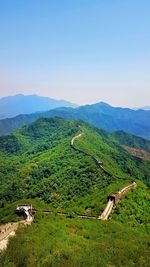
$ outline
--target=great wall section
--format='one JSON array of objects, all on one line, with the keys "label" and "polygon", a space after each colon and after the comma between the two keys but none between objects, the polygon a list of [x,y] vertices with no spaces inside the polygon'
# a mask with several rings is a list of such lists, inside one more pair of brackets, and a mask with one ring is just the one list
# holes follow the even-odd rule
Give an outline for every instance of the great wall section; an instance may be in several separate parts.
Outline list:
[{"label": "great wall section", "polygon": [[[108,219],[113,209],[116,205],[121,199],[128,191],[136,188],[137,186],[136,182],[132,182],[132,183],[126,186],[117,192],[111,193],[108,197],[108,202],[104,210],[100,216],[96,219],[102,220],[104,221]],[[73,149],[76,151],[92,158],[97,165],[103,172],[109,176],[113,176],[120,179],[121,178],[117,176],[112,174],[103,166],[103,162],[100,161],[95,157],[86,152],[85,151],[78,148],[74,145],[75,140],[79,139],[82,135],[83,137],[83,133],[80,133],[72,138],[71,141],[70,145],[72,149]]]},{"label": "great wall section", "polygon": [[15,236],[16,232],[19,227],[24,227],[30,225],[31,225],[32,222],[34,218],[35,208],[34,210],[31,204],[24,204],[26,205],[21,205],[16,207],[16,213],[19,215],[23,215],[25,219],[21,221],[17,222],[5,223],[7,224],[0,225],[0,251],[1,251],[7,248],[8,242],[10,237]]},{"label": "great wall section", "polygon": [[130,184],[127,186],[118,191],[119,192],[111,193],[108,197],[108,202],[106,207],[103,212],[98,218],[99,219],[104,221],[107,220],[113,209],[116,205],[126,193],[130,190],[136,189],[137,185],[134,181],[132,184]]},{"label": "great wall section", "polygon": [[[24,227],[31,224],[34,218],[34,215],[36,211],[32,206],[31,204],[26,204],[22,205],[18,205],[16,208],[16,213],[19,215],[23,215],[25,219],[21,221],[17,222],[8,223],[3,225],[0,225],[0,251],[1,251],[7,248],[8,242],[10,237],[15,236],[18,227]],[[134,182],[117,191],[119,192],[112,193],[107,197],[108,201],[107,205],[102,213],[99,217],[93,216],[88,216],[80,214],[76,214],[76,216],[80,218],[91,219],[96,219],[104,221],[108,219],[113,209],[116,205],[121,199],[128,191],[136,188],[137,184]],[[92,159],[96,164],[103,172],[109,176],[114,176],[118,178],[121,178],[117,176],[112,174],[103,166],[103,162],[102,162],[87,152],[78,148],[74,145],[75,140],[79,139],[83,134],[84,133],[80,133],[72,138],[70,144],[71,148],[78,152],[83,154],[92,158]],[[60,215],[65,215],[72,216],[72,213],[68,212],[56,212]],[[43,210],[43,212],[47,213],[53,213],[54,211],[47,210]]]}]

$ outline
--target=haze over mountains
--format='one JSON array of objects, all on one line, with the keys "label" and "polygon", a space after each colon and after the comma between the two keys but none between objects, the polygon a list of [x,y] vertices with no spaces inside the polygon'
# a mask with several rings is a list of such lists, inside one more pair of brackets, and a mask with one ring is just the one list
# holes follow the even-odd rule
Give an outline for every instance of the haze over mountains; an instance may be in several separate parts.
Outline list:
[{"label": "haze over mountains", "polygon": [[[39,112],[42,107],[48,109],[48,103],[52,102],[51,107],[56,107],[56,105],[64,105],[65,107],[61,107],[48,110],[48,111],[42,112],[33,113],[28,115],[20,115],[13,118],[5,119],[0,121],[0,135],[7,134],[20,127],[24,125],[29,124],[33,122],[37,119],[43,117],[49,118],[52,117],[58,117],[67,118],[80,119],[89,123],[97,127],[105,130],[111,132],[118,131],[122,130],[129,133],[146,138],[146,139],[150,139],[150,110],[134,110],[127,108],[113,107],[103,102],[97,103],[97,104],[81,106],[76,108],[73,108],[69,106],[75,107],[74,105],[67,102],[63,101],[52,100],[48,98],[41,98],[37,96],[29,96],[24,97],[19,95],[17,98],[22,99],[26,99],[26,108],[24,108],[25,102],[22,106],[24,111],[27,110],[26,114],[30,113],[32,109],[34,109]],[[21,110],[21,101],[19,107],[13,103],[14,111],[12,112],[12,116]],[[5,113],[10,114],[10,108],[7,110],[5,110]],[[2,109],[0,101],[0,107],[2,111]],[[11,103],[13,100],[11,97]],[[36,104],[40,102],[42,104]],[[20,113],[24,113],[22,110]],[[39,106],[41,108],[38,110]]]},{"label": "haze over mountains", "polygon": [[33,113],[39,111],[44,111],[49,110],[60,107],[73,107],[77,106],[73,104],[63,100],[57,100],[47,97],[43,97],[36,95],[27,95],[19,94],[17,95],[4,97],[0,99],[0,119],[3,119],[16,116],[20,114],[28,114]]},{"label": "haze over mountains", "polygon": [[145,110],[150,110],[150,106],[145,106],[138,108],[134,108],[134,110],[140,110],[138,109]]}]

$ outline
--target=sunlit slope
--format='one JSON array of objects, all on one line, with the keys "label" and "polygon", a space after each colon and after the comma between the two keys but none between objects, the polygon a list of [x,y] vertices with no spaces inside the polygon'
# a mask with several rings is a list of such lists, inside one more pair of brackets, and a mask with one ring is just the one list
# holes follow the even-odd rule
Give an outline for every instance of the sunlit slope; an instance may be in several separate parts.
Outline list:
[{"label": "sunlit slope", "polygon": [[[137,179],[142,180],[150,186],[150,166],[149,161],[145,161],[137,157],[132,156],[131,154],[126,151],[122,145],[123,140],[121,141],[116,138],[114,134],[110,134],[102,130],[98,130],[91,127],[87,127],[84,124],[80,129],[83,134],[81,138],[76,141],[77,146],[85,151],[89,152],[90,154],[94,156],[98,159],[103,162],[104,167],[111,173],[121,179],[127,178]],[[139,145],[142,150],[142,144],[141,140],[143,139],[133,136],[131,137],[135,139],[136,145],[140,144]],[[149,141],[144,140],[143,148],[148,150],[149,146]]]},{"label": "sunlit slope", "polygon": [[29,267],[36,266],[45,267],[49,266],[60,267],[85,267],[83,266],[92,267],[97,267],[101,266],[106,267],[110,266],[117,267],[123,266],[126,267],[145,267],[149,266],[150,255],[149,254],[149,237],[142,227],[136,228],[131,228],[130,226],[111,221],[106,222],[104,223],[97,220],[84,220],[77,218],[69,219],[71,218],[63,218],[59,216],[54,216],[47,214],[37,214],[34,222],[31,227],[18,231],[17,236],[11,240],[7,250],[0,258],[0,263],[2,267],[15,266],[22,266]]},{"label": "sunlit slope", "polygon": [[[56,210],[65,210],[78,213],[98,216],[105,206],[107,201],[107,195],[113,191],[115,191],[126,185],[134,180],[138,182],[138,187],[134,193],[134,198],[130,197],[130,202],[135,203],[135,199],[139,200],[139,194],[141,197],[140,202],[137,200],[138,211],[142,210],[141,216],[136,217],[136,208],[135,211],[134,221],[140,221],[147,212],[149,203],[147,187],[142,183],[149,184],[149,162],[143,160],[132,156],[126,151],[115,137],[103,131],[98,130],[80,121],[68,120],[56,118],[54,119],[41,119],[28,126],[24,127],[10,135],[0,138],[0,179],[1,183],[0,190],[1,206],[6,205],[6,200],[11,202],[20,200],[24,198],[27,199],[39,198],[45,201],[50,209]],[[82,137],[75,141],[75,145],[103,162],[104,167],[113,175],[111,176],[107,175],[96,165],[91,156],[86,156],[82,153],[73,150],[70,146],[70,142],[73,136],[80,133],[83,133]],[[122,215],[119,216],[119,220],[122,220]],[[131,215],[134,208],[132,208],[130,214]]]}]

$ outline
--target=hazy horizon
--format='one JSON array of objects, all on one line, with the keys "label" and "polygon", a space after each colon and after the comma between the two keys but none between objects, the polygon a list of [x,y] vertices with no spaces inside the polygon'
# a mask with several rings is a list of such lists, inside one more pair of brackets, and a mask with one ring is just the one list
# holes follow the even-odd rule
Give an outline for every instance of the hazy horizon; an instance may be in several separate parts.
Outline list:
[{"label": "hazy horizon", "polygon": [[[108,102],[100,100],[96,102],[90,103],[79,104],[74,102],[72,102],[63,98],[55,98],[48,96],[41,95],[35,94],[28,94],[18,93],[14,95],[7,95],[0,97],[0,99],[6,98],[9,97],[14,97],[18,95],[29,96],[33,96],[44,97],[48,98],[46,97],[56,100],[60,100],[60,101],[62,100],[67,101],[73,104],[77,105],[77,107],[80,106],[85,105],[89,105],[96,104],[101,102],[105,103],[114,107],[121,107],[125,108],[127,107],[128,109],[128,106],[114,105]],[[129,108],[133,109],[144,108],[148,108],[149,110],[150,106],[150,105],[146,105],[142,106],[138,106],[130,107]]]},{"label": "hazy horizon", "polygon": [[145,106],[149,106],[150,92],[150,15],[149,17],[150,3],[148,0],[119,1],[119,0],[106,2],[106,1],[91,0],[63,1],[57,0],[53,3],[48,1],[43,3],[39,0],[28,1],[8,0],[0,3],[0,23],[1,27],[0,46],[0,70],[1,74],[0,79],[0,97],[22,93],[27,95],[34,94],[50,97],[56,99],[63,99],[81,105],[94,103],[102,101],[114,106],[130,107],[131,108]]}]

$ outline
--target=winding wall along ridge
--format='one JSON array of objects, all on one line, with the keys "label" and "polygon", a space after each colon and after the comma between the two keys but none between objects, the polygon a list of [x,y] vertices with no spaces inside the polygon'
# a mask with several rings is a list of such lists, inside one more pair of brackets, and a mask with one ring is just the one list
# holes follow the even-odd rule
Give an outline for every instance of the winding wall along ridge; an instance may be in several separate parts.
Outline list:
[{"label": "winding wall along ridge", "polygon": [[76,151],[81,153],[92,158],[95,163],[96,163],[98,167],[104,171],[104,173],[108,175],[109,176],[113,176],[110,172],[103,167],[103,162],[100,161],[96,158],[87,152],[85,152],[85,151],[78,148],[74,145],[74,141],[84,135],[82,134],[84,133],[81,133],[77,135],[72,138],[70,144],[71,148],[72,148]]},{"label": "winding wall along ridge", "polygon": [[[135,188],[137,185],[134,181],[133,183],[123,188],[117,192],[116,193],[112,193],[109,197],[108,195],[108,202],[104,210],[100,216],[99,215],[98,219],[103,220],[107,220],[114,207],[120,200],[124,194],[130,190]],[[74,145],[74,141],[79,138],[84,134],[82,133],[80,133],[72,138],[71,141],[70,145],[74,150],[84,154],[84,155],[89,156],[93,159],[98,166],[98,167],[104,171],[104,173],[112,177],[113,176],[120,179],[122,177],[117,176],[112,174],[103,167],[103,163],[93,156],[86,152],[78,148]]]}]

